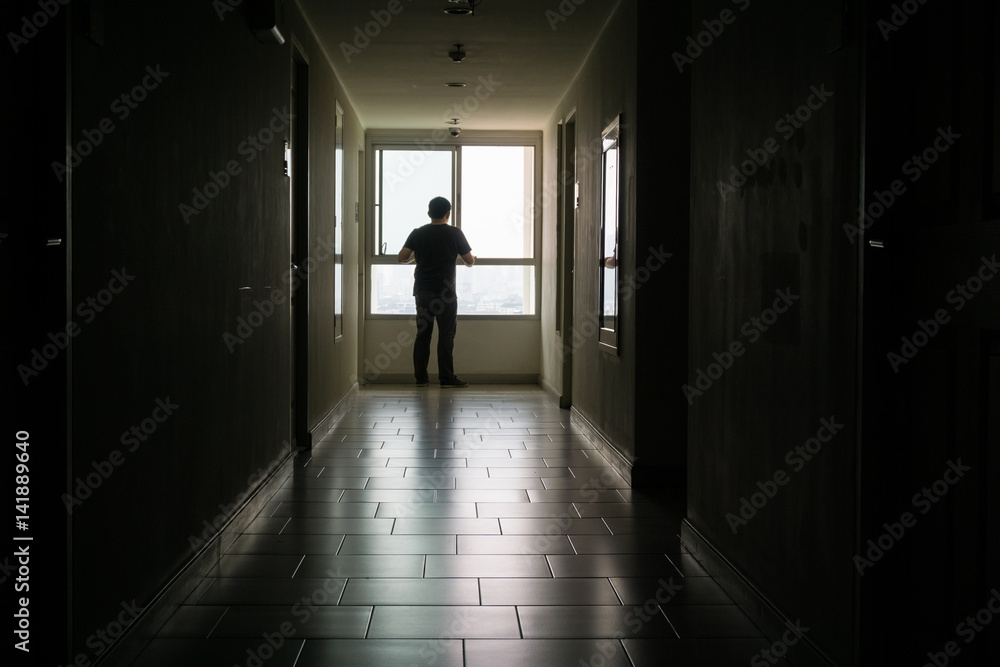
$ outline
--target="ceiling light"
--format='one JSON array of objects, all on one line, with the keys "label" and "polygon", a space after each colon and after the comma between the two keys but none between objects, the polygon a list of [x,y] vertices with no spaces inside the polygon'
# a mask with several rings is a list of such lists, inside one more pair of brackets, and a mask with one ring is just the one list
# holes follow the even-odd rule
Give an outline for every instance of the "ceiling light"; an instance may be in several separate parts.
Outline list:
[{"label": "ceiling light", "polygon": [[474,15],[474,10],[477,4],[481,4],[481,0],[477,2],[474,0],[449,0],[450,3],[462,5],[458,7],[450,7],[444,10],[445,13],[452,15]]},{"label": "ceiling light", "polygon": [[459,63],[466,57],[466,53],[462,49],[463,44],[455,44],[457,50],[449,52],[449,56],[454,62]]},{"label": "ceiling light", "polygon": [[450,82],[443,84],[449,87],[466,87],[467,85],[466,83],[460,82]]}]

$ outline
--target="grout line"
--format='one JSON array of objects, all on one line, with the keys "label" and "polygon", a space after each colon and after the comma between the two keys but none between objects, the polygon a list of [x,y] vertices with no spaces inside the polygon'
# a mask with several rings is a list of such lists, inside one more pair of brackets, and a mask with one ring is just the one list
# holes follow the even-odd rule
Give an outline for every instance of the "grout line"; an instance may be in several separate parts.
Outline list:
[{"label": "grout line", "polygon": [[608,582],[616,596],[619,600],[620,604],[624,606],[624,601],[622,597],[617,590],[613,582],[610,577],[606,577]]},{"label": "grout line", "polygon": [[316,475],[315,477],[318,478],[321,476],[326,467],[327,466],[323,466],[320,470]]},{"label": "grout line", "polygon": [[570,543],[575,555],[580,555],[580,554],[573,541],[571,536],[567,534],[566,536],[565,536]]},{"label": "grout line", "polygon": [[519,634],[519,639],[524,639],[520,616],[519,615],[519,607],[515,604],[515,615],[517,619]]},{"label": "grout line", "polygon": [[205,638],[206,639],[210,638],[211,634],[212,634],[222,619],[228,612],[231,607],[227,606],[222,614],[217,621],[209,631]]},{"label": "grout line", "polygon": [[350,578],[345,578],[345,582],[340,594],[337,600],[336,606],[340,606],[343,598],[346,592],[346,588],[349,583]]},{"label": "grout line", "polygon": [[659,607],[660,611],[675,634],[678,640],[680,639],[680,635],[669,618],[666,614],[662,607]]},{"label": "grout line", "polygon": [[283,502],[284,501],[277,501],[278,505],[275,506],[270,515],[268,515],[268,518],[274,518],[274,515],[278,508],[279,509]]},{"label": "grout line", "polygon": [[342,538],[341,542],[338,546],[338,548],[334,555],[340,555],[340,552],[346,542],[346,539],[347,535],[345,534]]},{"label": "grout line", "polygon": [[369,617],[368,622],[366,626],[366,631],[363,639],[368,639],[368,637],[373,619],[375,606],[373,604]]},{"label": "grout line", "polygon": [[306,643],[307,639],[303,639],[302,643],[300,646],[299,652],[298,652],[292,665],[292,667],[296,666]]},{"label": "grout line", "polygon": [[303,555],[290,578],[294,578],[294,577],[297,573],[297,572],[300,567],[306,556],[306,554],[303,554]]},{"label": "grout line", "polygon": [[282,527],[278,532],[277,534],[280,536],[287,525],[290,521],[292,517],[288,517],[285,523]]}]

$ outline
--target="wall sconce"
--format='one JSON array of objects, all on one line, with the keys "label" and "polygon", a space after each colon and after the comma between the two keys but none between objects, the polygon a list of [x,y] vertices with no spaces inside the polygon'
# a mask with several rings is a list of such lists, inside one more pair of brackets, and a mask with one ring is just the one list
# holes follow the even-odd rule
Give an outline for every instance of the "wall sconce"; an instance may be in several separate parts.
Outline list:
[{"label": "wall sconce", "polygon": [[279,0],[255,0],[248,6],[248,17],[250,26],[258,40],[265,44],[284,44],[285,40],[278,26],[279,22]]}]

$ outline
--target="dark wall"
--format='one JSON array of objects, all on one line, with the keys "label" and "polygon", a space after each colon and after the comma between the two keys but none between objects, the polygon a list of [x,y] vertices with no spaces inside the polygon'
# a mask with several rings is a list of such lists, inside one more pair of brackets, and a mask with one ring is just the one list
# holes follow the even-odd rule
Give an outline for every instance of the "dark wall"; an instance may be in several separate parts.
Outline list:
[{"label": "dark wall", "polygon": [[[840,225],[856,218],[860,176],[859,48],[852,24],[843,22],[844,2],[798,3],[787,0],[773,3],[725,2],[735,18],[690,63],[692,94],[691,124],[690,351],[688,382],[701,393],[689,395],[688,512],[689,521],[788,616],[812,628],[808,637],[839,662],[850,662],[854,619],[852,549],[854,545],[858,272],[858,247],[848,241]],[[758,483],[776,491],[735,533],[726,515],[739,515],[743,499],[762,492]],[[817,436],[824,419],[843,425],[809,462],[793,451]],[[697,0],[693,6],[691,35],[708,30],[702,21],[720,18],[720,3]],[[719,189],[737,167],[762,150],[769,152],[763,167],[747,166],[747,182]],[[807,119],[792,133],[778,122],[812,100],[814,109],[801,112]],[[772,321],[765,331],[757,328],[752,317]],[[781,303],[778,291],[791,291],[790,306]],[[833,92],[824,102],[812,88]],[[765,314],[776,302],[787,312]],[[710,375],[698,387],[699,370]]]},{"label": "dark wall", "polygon": [[[74,169],[72,196],[72,304],[112,296],[100,312],[82,311],[72,353],[72,477],[84,479],[98,468],[112,471],[73,512],[74,615],[76,644],[118,615],[122,601],[145,605],[279,459],[290,451],[289,256],[289,183],[283,172],[283,145],[288,133],[291,45],[261,44],[249,29],[244,5],[218,15],[225,3],[190,5],[106,2],[101,16],[88,17],[81,5],[72,39],[72,135],[75,143],[93,137],[94,148]],[[332,122],[335,78],[289,4],[282,25],[286,37],[298,39],[311,63],[314,126]],[[314,183],[333,183],[333,131],[314,132],[311,146]],[[347,392],[346,378],[317,383],[309,403],[312,426]],[[315,340],[329,334],[333,317],[329,288],[317,288],[310,316],[331,323],[313,330]],[[315,345],[309,363],[321,371],[335,373],[346,367],[332,346]],[[309,220],[313,243],[333,231],[333,212],[320,201]],[[145,81],[148,89],[133,110],[117,99]],[[86,19],[93,19],[99,43],[85,34]],[[204,209],[185,217],[181,204]],[[137,425],[143,441],[125,433]],[[115,270],[128,284],[111,283]],[[353,124],[353,109],[341,102]]]},{"label": "dark wall", "polygon": [[[597,428],[630,462],[634,457],[635,419],[635,300],[620,304],[619,355],[609,354],[598,349],[597,310],[599,301],[601,205],[602,131],[620,113],[622,124],[621,205],[619,257],[632,257],[635,251],[636,141],[636,3],[627,1],[622,3],[593,50],[588,61],[556,110],[554,119],[565,118],[575,110],[576,128],[576,172],[580,187],[575,233],[574,315],[573,360],[573,406]],[[554,133],[558,131],[554,120],[545,131]],[[550,153],[544,160],[555,162],[557,157]]]},{"label": "dark wall", "polygon": [[689,33],[690,3],[671,5],[669,15],[658,14],[658,21],[638,20],[638,108],[631,135],[637,153],[636,184],[636,241],[633,264],[623,267],[629,279],[623,289],[623,298],[630,297],[636,304],[637,389],[635,396],[636,431],[633,485],[677,488],[677,483],[686,477],[688,403],[676,388],[686,382],[688,353],[689,232],[691,75],[688,66],[679,71],[662,46],[682,44]]},{"label": "dark wall", "polygon": [[[1000,561],[999,498],[996,488],[1000,457],[1000,365],[1000,286],[992,260],[1000,241],[1000,20],[995,3],[926,3],[915,14],[896,14],[892,2],[875,2],[868,5],[866,188],[866,238],[884,240],[884,247],[865,249],[865,410],[860,539],[861,654],[875,663],[891,659],[921,664],[953,642],[965,664],[988,664],[1000,654],[1000,630],[993,624],[971,635],[968,619],[985,606],[996,584]],[[899,540],[884,537],[886,524],[898,523],[906,511],[913,519]],[[868,544],[869,540],[889,547],[882,553]]]}]

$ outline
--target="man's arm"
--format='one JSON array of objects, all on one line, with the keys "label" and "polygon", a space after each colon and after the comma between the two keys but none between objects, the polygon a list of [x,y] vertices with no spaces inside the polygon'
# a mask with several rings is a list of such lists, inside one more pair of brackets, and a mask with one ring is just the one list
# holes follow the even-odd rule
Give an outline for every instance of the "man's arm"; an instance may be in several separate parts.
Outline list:
[{"label": "man's arm", "polygon": [[398,262],[402,264],[415,263],[415,255],[412,249],[408,248],[404,246],[399,252],[397,256]]},{"label": "man's arm", "polygon": [[463,261],[466,265],[466,266],[470,267],[474,265],[477,257],[470,252],[460,256]]}]

